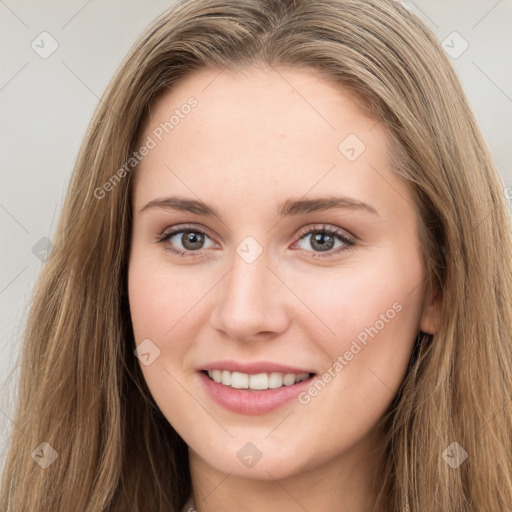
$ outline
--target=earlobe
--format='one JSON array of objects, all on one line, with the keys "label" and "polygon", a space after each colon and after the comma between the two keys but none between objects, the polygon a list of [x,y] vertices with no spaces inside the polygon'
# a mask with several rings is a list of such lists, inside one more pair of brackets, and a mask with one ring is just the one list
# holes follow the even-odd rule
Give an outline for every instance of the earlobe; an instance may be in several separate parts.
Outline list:
[{"label": "earlobe", "polygon": [[434,334],[438,331],[441,324],[441,313],[442,297],[440,288],[436,287],[429,295],[428,299],[426,299],[420,323],[420,330],[425,333],[430,334]]}]

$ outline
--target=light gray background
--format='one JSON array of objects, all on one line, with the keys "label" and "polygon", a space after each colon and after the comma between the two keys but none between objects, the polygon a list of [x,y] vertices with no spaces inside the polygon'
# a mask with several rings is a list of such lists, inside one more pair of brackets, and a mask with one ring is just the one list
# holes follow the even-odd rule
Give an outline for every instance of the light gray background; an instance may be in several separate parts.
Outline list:
[{"label": "light gray background", "polygon": [[[70,1],[0,0],[0,36],[3,50],[0,74],[1,134],[1,158],[0,221],[4,246],[0,271],[0,316],[2,336],[0,340],[0,471],[5,451],[5,440],[8,430],[14,427],[11,420],[20,344],[20,336],[32,289],[42,264],[31,249],[43,237],[52,238],[77,153],[91,116],[108,82],[124,56],[143,29],[173,2],[158,0],[76,0]],[[461,49],[462,40],[450,35],[456,30],[469,45],[466,51],[453,60],[484,134],[501,170],[505,186],[512,186],[511,152],[512,98],[511,56],[512,52],[512,0],[418,0],[403,2],[427,22],[441,41],[446,39],[456,53]],[[30,46],[44,30],[58,42],[58,49],[45,60]]]}]

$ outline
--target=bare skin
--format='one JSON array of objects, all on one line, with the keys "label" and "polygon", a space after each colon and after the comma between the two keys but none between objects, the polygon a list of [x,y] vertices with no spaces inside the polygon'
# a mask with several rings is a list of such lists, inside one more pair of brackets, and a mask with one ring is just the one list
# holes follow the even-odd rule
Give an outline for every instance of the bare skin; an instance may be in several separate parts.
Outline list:
[{"label": "bare skin", "polygon": [[[375,497],[372,483],[379,464],[383,433],[375,427],[403,382],[417,331],[433,332],[434,296],[425,288],[426,276],[420,257],[418,222],[409,188],[391,170],[387,135],[383,127],[365,115],[348,92],[330,85],[309,69],[255,69],[240,73],[205,69],[190,75],[173,90],[157,97],[140,139],[141,144],[192,95],[198,102],[144,158],[134,174],[134,214],[129,269],[129,298],[136,344],[149,338],[161,353],[149,366],[141,365],[147,384],[163,414],[188,444],[195,508],[201,512],[253,511],[281,512],[368,511]],[[278,362],[312,370],[320,380],[327,371],[332,377],[321,391],[308,393],[271,412],[254,415],[232,412],[213,401],[204,388],[198,368],[219,359]],[[277,210],[285,200],[305,200],[331,196],[346,196],[371,206],[367,208],[331,208],[280,217]],[[152,200],[175,196],[206,202],[218,211],[219,217],[160,207],[143,208]],[[262,457],[250,468],[236,455],[249,442],[257,447]],[[240,246],[253,255],[259,246],[264,251],[250,264],[236,250],[248,236],[255,240]],[[205,233],[194,245],[182,236],[192,231]],[[183,227],[184,231],[157,242],[172,227]],[[186,253],[183,257],[169,251],[170,247]],[[337,234],[356,242],[351,246]],[[314,242],[323,233],[323,244]],[[324,233],[324,225],[336,233]],[[354,339],[361,349],[355,354]]]}]

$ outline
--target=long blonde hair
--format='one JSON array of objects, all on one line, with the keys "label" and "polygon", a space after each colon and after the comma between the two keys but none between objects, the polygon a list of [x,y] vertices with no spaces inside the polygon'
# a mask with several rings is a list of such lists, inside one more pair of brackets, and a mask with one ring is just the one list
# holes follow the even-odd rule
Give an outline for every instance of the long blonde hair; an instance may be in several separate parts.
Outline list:
[{"label": "long blonde hair", "polygon": [[[387,127],[394,146],[395,171],[410,184],[421,226],[420,237],[431,286],[440,286],[443,298],[436,335],[419,333],[406,378],[382,421],[387,433],[384,462],[375,510],[427,512],[500,511],[512,508],[512,261],[511,227],[502,181],[447,56],[428,28],[399,3],[392,0],[182,0],[157,19],[138,40],[112,80],[97,109],[77,159],[54,239],[54,248],[38,279],[25,329],[18,400],[3,477],[0,505],[2,512],[37,511],[179,511],[191,491],[187,447],[157,407],[148,390],[133,352],[135,347],[129,312],[126,281],[131,221],[131,172],[124,167],[133,151],[151,100],[196,68],[243,69],[250,65],[287,66],[316,69],[326,79],[356,93],[374,117]],[[444,450],[455,441],[469,456],[457,468],[447,463]],[[50,450],[45,441],[59,455],[45,470],[34,461],[33,450]],[[97,191],[111,182],[103,198]]]}]

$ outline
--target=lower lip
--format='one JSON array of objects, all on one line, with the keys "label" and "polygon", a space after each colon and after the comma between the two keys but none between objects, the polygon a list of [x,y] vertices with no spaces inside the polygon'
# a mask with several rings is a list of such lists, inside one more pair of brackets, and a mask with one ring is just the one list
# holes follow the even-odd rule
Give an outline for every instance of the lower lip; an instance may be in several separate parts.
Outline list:
[{"label": "lower lip", "polygon": [[313,379],[314,375],[305,380],[290,386],[285,386],[276,389],[258,390],[236,389],[218,383],[212,380],[202,372],[198,372],[207,392],[214,401],[228,410],[241,414],[252,415],[262,414],[270,412],[280,408],[310,386]]}]

